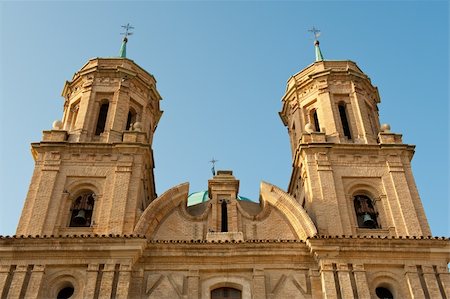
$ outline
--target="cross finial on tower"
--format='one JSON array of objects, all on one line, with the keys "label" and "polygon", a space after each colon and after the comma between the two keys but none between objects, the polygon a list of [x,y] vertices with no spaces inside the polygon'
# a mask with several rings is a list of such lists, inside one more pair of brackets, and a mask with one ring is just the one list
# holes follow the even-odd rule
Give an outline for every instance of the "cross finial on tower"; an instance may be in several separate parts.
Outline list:
[{"label": "cross finial on tower", "polygon": [[316,60],[314,61],[322,61],[324,60],[319,45],[318,37],[320,36],[320,30],[314,27],[313,25],[312,29],[308,30],[309,32],[313,33],[314,37],[315,41],[314,39],[315,50]]},{"label": "cross finial on tower", "polygon": [[312,32],[315,38],[316,41],[320,35],[320,30],[316,28],[315,27],[314,25],[312,28],[313,29],[311,29],[307,31]]},{"label": "cross finial on tower", "polygon": [[212,171],[213,176],[216,174],[215,169],[215,163],[219,161],[217,160],[216,159],[215,161],[214,156],[211,161],[209,161],[212,165],[211,171]]},{"label": "cross finial on tower", "polygon": [[128,36],[132,35],[134,33],[129,31],[135,28],[128,23],[125,25],[120,26],[125,29],[125,30],[126,31],[119,34],[124,35],[123,42],[122,40],[122,45],[120,51],[119,56],[123,58],[126,58],[126,44],[128,40]]}]

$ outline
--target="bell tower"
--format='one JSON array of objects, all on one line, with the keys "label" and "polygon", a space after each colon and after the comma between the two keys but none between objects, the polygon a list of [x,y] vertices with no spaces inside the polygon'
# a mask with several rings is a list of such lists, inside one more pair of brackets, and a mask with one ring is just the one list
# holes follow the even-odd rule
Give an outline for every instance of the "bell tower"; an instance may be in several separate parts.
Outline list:
[{"label": "bell tower", "polygon": [[304,208],[314,221],[320,234],[329,235],[361,235],[422,236],[431,234],[414,180],[410,163],[414,153],[414,146],[402,143],[402,135],[391,133],[389,125],[380,125],[377,105],[381,102],[378,91],[366,74],[353,61],[332,61],[324,60],[317,38],[317,31],[313,27],[316,38],[314,43],[316,52],[316,61],[289,79],[287,85],[286,92],[282,99],[282,109],[280,116],[289,133],[293,160],[293,170],[288,190]]},{"label": "bell tower", "polygon": [[47,235],[92,233],[97,234],[131,234],[141,213],[156,196],[153,170],[154,166],[152,147],[153,135],[162,114],[159,104],[161,98],[156,88],[156,81],[154,77],[131,60],[126,57],[126,48],[129,25],[127,26],[119,57],[115,58],[95,58],[88,61],[63,87],[64,109],[62,120],[54,122],[52,130],[44,131],[42,141],[31,144],[35,168],[17,231],[17,235]]}]

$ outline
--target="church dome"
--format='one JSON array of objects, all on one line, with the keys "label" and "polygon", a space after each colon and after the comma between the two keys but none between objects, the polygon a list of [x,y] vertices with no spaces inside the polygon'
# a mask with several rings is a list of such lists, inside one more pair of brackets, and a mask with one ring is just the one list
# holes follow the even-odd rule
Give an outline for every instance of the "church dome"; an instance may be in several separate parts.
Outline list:
[{"label": "church dome", "polygon": [[[207,201],[210,199],[209,196],[208,191],[198,191],[200,192],[195,192],[190,194],[188,197],[188,199],[187,206],[191,206],[199,204]],[[251,199],[238,195],[238,200],[245,201],[253,202]]]}]

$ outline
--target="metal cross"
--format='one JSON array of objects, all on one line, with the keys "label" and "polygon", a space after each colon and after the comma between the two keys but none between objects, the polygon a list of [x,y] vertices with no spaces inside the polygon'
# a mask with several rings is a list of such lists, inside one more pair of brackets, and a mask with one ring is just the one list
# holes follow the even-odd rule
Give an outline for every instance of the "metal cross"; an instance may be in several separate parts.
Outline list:
[{"label": "metal cross", "polygon": [[134,33],[130,32],[129,31],[135,28],[128,23],[125,25],[120,26],[125,29],[125,32],[119,34],[126,36],[124,37],[126,38]]},{"label": "metal cross", "polygon": [[308,30],[308,32],[312,32],[313,33],[316,40],[317,40],[317,39],[320,35],[320,30],[315,28],[315,26],[313,26],[312,29]]}]

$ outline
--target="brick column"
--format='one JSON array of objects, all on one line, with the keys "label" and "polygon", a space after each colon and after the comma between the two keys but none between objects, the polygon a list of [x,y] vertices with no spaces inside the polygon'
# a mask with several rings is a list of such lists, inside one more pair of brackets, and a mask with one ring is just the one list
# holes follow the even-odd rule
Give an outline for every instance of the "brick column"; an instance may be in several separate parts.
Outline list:
[{"label": "brick column", "polygon": [[190,270],[187,277],[188,291],[187,289],[188,295],[187,299],[195,299],[199,298],[199,272],[198,270]]},{"label": "brick column", "polygon": [[326,263],[328,264],[322,264],[320,269],[322,286],[323,298],[326,299],[338,299],[337,295],[336,286],[335,282],[334,277],[333,267],[331,263]]},{"label": "brick column", "polygon": [[34,265],[34,266],[31,272],[30,279],[28,283],[28,286],[25,295],[25,299],[37,299],[39,293],[42,280],[44,273],[45,266],[43,265]]},{"label": "brick column", "polygon": [[422,266],[423,275],[430,297],[434,299],[435,298],[437,299],[442,298],[441,292],[440,292],[435,273],[432,266]]},{"label": "brick column", "polygon": [[309,273],[311,282],[311,292],[312,298],[322,298],[323,296],[321,286],[320,273],[318,269],[310,269]]},{"label": "brick column", "polygon": [[14,271],[14,275],[12,280],[7,298],[16,299],[14,298],[19,298],[19,297],[22,287],[27,271],[27,265],[18,265]]},{"label": "brick column", "polygon": [[366,273],[362,264],[354,264],[353,267],[353,271],[355,279],[357,289],[357,293],[359,298],[370,298],[370,291],[368,287],[367,276],[366,278]]},{"label": "brick column", "polygon": [[448,267],[442,266],[443,267],[438,266],[436,270],[437,270],[437,273],[440,280],[445,294],[447,298],[450,298],[450,274],[447,268]]},{"label": "brick column", "polygon": [[253,272],[253,297],[256,298],[265,298],[266,296],[265,283],[265,277],[264,270],[262,269],[254,269]]},{"label": "brick column", "polygon": [[421,285],[416,266],[412,265],[406,265],[405,268],[405,275],[410,292],[411,298],[414,299],[420,299],[425,298],[424,292]]},{"label": "brick column", "polygon": [[0,265],[0,296],[5,286],[6,282],[9,272],[10,266],[8,265]]},{"label": "brick column", "polygon": [[99,293],[99,299],[109,299],[111,298],[113,281],[115,268],[115,264],[106,264],[103,270]]},{"label": "brick column", "polygon": [[119,163],[116,168],[114,179],[114,197],[111,202],[112,206],[110,214],[109,224],[109,228],[112,234],[122,234],[125,226],[126,216],[126,212],[127,203],[132,206],[131,200],[136,200],[128,198],[128,192],[130,185],[130,181],[132,169],[132,162],[125,161]]},{"label": "brick column", "polygon": [[32,212],[28,221],[27,229],[23,232],[24,234],[35,235],[44,234],[44,230],[45,222],[50,220],[47,217],[48,211],[52,197],[54,186],[55,188],[55,182],[58,174],[60,161],[49,160],[45,160],[40,177],[39,185],[37,191],[35,195],[34,204],[32,208]]},{"label": "brick column", "polygon": [[86,273],[86,279],[84,293],[84,297],[87,298],[94,298],[96,285],[97,277],[98,276],[99,264],[89,264]]},{"label": "brick column", "polygon": [[342,263],[337,265],[337,267],[339,282],[342,298],[354,299],[353,291],[350,278],[350,274],[348,265]]},{"label": "brick column", "polygon": [[121,264],[119,270],[119,276],[117,286],[116,297],[117,299],[128,298],[128,295],[131,277],[131,265],[123,264]]},{"label": "brick column", "polygon": [[317,222],[318,230],[323,232],[324,234],[337,235],[345,234],[343,227],[350,227],[350,223],[344,223],[345,219],[340,217],[345,215],[340,210],[336,193],[336,189],[332,166],[328,156],[325,152],[321,153],[316,153],[314,158],[315,158],[317,165],[317,175],[319,180],[313,184],[316,188],[316,192],[312,195],[315,197],[315,203],[313,203],[313,209],[315,210]]},{"label": "brick column", "polygon": [[[401,161],[395,161],[388,161],[390,175],[395,194],[395,199],[398,203],[400,211],[399,217],[394,219],[396,222],[396,228],[401,236],[403,231],[404,231],[406,235],[413,235],[418,236],[423,235],[416,211],[414,206],[406,179],[404,171],[404,167]],[[399,230],[399,225],[403,226],[403,230]]]}]

